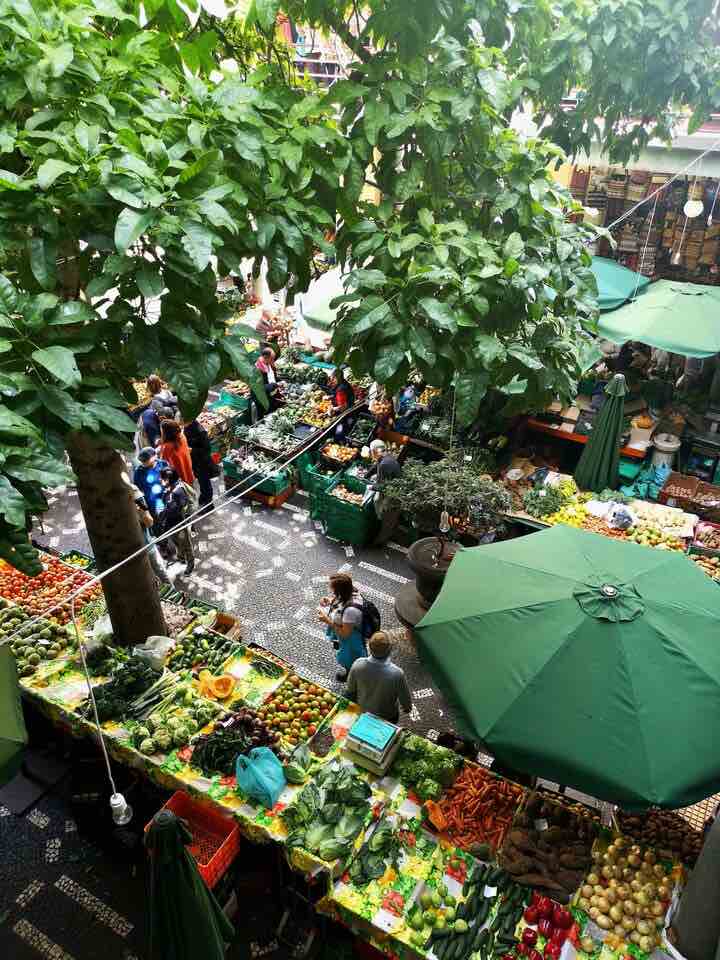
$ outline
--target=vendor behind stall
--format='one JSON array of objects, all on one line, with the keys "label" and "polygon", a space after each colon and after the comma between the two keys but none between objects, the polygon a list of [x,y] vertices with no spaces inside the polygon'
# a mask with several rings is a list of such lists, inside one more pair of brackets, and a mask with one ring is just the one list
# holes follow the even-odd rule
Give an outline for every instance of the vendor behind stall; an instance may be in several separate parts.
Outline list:
[{"label": "vendor behind stall", "polygon": [[275,409],[280,398],[275,361],[275,351],[270,347],[265,347],[261,350],[261,354],[256,362],[255,366],[262,377],[266,392],[268,396],[270,406],[270,410]]},{"label": "vendor behind stall", "polygon": [[381,546],[387,542],[397,526],[402,512],[399,508],[390,507],[383,497],[382,492],[382,486],[384,482],[399,477],[401,473],[401,467],[396,457],[388,452],[386,445],[382,440],[376,439],[370,443],[370,454],[373,462],[368,471],[368,479],[372,479],[371,487],[375,490],[374,501],[375,510],[380,522],[380,529],[373,544]]},{"label": "vendor behind stall", "polygon": [[[327,389],[333,405],[332,410],[333,417],[344,413],[354,406],[355,400],[354,390],[348,381],[342,366],[337,366],[330,376]],[[335,432],[335,439],[341,443],[351,428],[353,418],[345,417],[337,426]]]}]

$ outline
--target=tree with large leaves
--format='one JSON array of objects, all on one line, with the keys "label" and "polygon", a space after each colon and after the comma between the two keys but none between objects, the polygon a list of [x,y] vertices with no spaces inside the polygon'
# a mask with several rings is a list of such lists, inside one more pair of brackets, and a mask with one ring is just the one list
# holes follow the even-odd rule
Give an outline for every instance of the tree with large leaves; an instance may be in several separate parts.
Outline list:
[{"label": "tree with large leaves", "polygon": [[[350,153],[319,97],[293,88],[268,64],[250,75],[228,74],[213,82],[215,33],[194,28],[174,0],[140,4],[126,0],[103,0],[90,5],[54,0],[33,6],[25,0],[0,0],[0,260],[4,268],[0,281],[0,553],[29,572],[36,561],[22,540],[27,516],[47,508],[42,487],[68,479],[62,456],[68,453],[92,545],[101,570],[117,564],[143,545],[119,453],[135,428],[126,406],[136,400],[131,381],[157,370],[175,387],[186,419],[201,411],[209,386],[233,372],[247,380],[264,400],[264,393],[245,349],[241,324],[226,332],[227,316],[216,295],[216,278],[238,268],[242,257],[266,258],[271,289],[307,287],[313,250],[324,244],[323,234],[334,222],[339,179]],[[134,642],[163,628],[162,612],[146,558],[142,556],[105,579],[104,586],[117,641]]]}]

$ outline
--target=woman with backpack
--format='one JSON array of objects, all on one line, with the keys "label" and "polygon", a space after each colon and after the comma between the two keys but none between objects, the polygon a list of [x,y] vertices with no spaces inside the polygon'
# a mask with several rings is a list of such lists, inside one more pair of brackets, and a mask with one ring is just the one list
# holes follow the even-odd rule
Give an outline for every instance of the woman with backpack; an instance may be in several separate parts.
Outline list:
[{"label": "woman with backpack", "polygon": [[318,610],[319,620],[326,624],[326,634],[332,641],[337,652],[336,657],[340,668],[335,678],[344,683],[353,664],[357,659],[367,655],[366,640],[380,625],[377,608],[363,597],[355,588],[351,577],[347,574],[338,573],[330,577],[329,581],[332,595],[322,600]]},{"label": "woman with backpack", "polygon": [[[161,516],[161,533],[165,533],[180,524],[194,513],[197,505],[197,498],[193,487],[184,481],[172,467],[164,467],[161,471],[161,480],[164,490],[164,498],[165,508]],[[191,536],[189,526],[175,532],[169,539],[179,559],[186,564],[185,575],[189,575],[193,571],[195,562]]]}]

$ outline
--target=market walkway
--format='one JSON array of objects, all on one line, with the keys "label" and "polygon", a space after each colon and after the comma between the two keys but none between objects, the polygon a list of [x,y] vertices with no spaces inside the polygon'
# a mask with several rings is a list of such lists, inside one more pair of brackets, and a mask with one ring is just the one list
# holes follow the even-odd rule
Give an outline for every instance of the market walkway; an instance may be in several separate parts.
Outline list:
[{"label": "market walkway", "polygon": [[[244,640],[257,642],[292,663],[304,676],[339,693],[343,689],[335,680],[336,666],[332,648],[314,614],[319,599],[329,592],[327,577],[338,570],[350,573],[361,591],[378,606],[384,629],[399,628],[393,609],[395,592],[412,576],[402,547],[358,548],[331,541],[318,532],[308,514],[308,498],[301,490],[279,510],[268,510],[256,504],[234,503],[200,520],[193,530],[197,566],[191,576],[177,578],[177,588],[216,605],[240,618]],[[402,723],[431,738],[452,726],[447,707],[400,630],[394,660],[405,670],[413,696],[413,710]],[[64,551],[72,549],[91,552],[76,493],[72,488],[50,499],[51,508],[43,523],[44,533],[36,526],[32,535],[39,544]]]}]

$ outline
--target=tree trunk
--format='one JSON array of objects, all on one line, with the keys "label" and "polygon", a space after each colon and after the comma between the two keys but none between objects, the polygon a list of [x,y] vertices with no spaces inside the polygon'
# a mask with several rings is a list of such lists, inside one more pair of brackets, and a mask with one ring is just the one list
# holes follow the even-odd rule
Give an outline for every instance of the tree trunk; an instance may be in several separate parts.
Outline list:
[{"label": "tree trunk", "polygon": [[[119,453],[110,447],[95,443],[92,438],[75,432],[67,438],[67,448],[77,479],[77,490],[88,533],[98,568],[101,572],[118,563],[143,546],[145,541],[127,481],[124,477],[125,466]],[[166,635],[166,627],[154,576],[147,555],[143,554],[125,565],[102,582],[114,634],[114,643],[120,646],[129,646],[142,643],[151,635]]]}]

